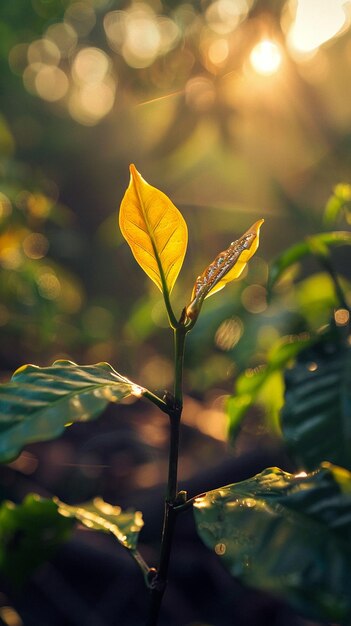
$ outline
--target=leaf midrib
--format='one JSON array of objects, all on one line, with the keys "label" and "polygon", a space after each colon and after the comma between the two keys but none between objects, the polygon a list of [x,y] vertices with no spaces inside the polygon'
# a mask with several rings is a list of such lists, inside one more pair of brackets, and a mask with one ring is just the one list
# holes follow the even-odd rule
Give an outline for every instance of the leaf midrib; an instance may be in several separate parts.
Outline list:
[{"label": "leaf midrib", "polygon": [[[115,383],[112,381],[108,383],[102,383],[94,385],[87,385],[83,387],[78,390],[73,390],[50,403],[46,404],[48,405],[37,410],[33,409],[35,410],[27,415],[20,416],[14,427],[21,423],[27,419],[31,419],[43,412],[45,412],[50,407],[66,401],[70,399],[71,397],[82,394],[88,390],[92,392],[97,389],[113,386],[114,387],[120,384],[124,384],[128,385],[128,383]],[[12,383],[19,388],[23,388],[23,385]],[[106,398],[106,403],[113,401]],[[11,430],[11,426],[10,428],[6,430]],[[129,387],[132,387],[131,383]]]},{"label": "leaf midrib", "polygon": [[135,184],[135,186],[138,198],[142,211],[142,212],[151,242],[155,256],[156,262],[159,270],[163,292],[168,294],[168,287],[162,265],[161,260],[158,253],[153,231],[149,222],[142,197],[141,196],[139,188],[139,184]]}]

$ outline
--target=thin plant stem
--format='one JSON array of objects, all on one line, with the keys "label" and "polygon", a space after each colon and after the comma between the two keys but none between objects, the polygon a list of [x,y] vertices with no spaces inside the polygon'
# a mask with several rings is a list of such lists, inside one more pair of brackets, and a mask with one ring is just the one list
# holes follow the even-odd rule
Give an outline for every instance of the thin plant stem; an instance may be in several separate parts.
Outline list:
[{"label": "thin plant stem", "polygon": [[201,493],[188,499],[184,502],[176,506],[174,509],[175,514],[177,514],[187,510],[191,508],[196,500],[199,498],[203,497],[206,493]]},{"label": "thin plant stem", "polygon": [[163,295],[166,308],[169,321],[171,328],[175,330],[177,326],[177,320],[174,314],[171,304],[168,289],[162,270],[161,277],[163,288]]},{"label": "thin plant stem", "polygon": [[174,341],[175,367],[174,390],[174,397],[176,405],[181,413],[183,401],[183,371],[184,357],[185,343],[186,335],[188,331],[184,326],[180,326],[174,330]]},{"label": "thin plant stem", "polygon": [[146,389],[144,389],[142,395],[149,400],[155,404],[158,408],[165,413],[169,414],[169,407],[168,405],[163,399]]},{"label": "thin plant stem", "polygon": [[150,568],[149,567],[138,550],[134,550],[130,552],[132,557],[138,565],[142,572],[144,576],[144,578],[147,584],[148,584],[148,577],[150,572]]},{"label": "thin plant stem", "polygon": [[170,442],[169,459],[168,476],[166,497],[166,501],[171,504],[175,503],[178,490],[177,486],[178,468],[179,446],[179,438],[181,411],[170,416]]},{"label": "thin plant stem", "polygon": [[174,382],[174,396],[170,402],[168,411],[170,422],[170,441],[168,475],[167,490],[166,494],[161,545],[159,565],[157,572],[151,584],[151,604],[146,626],[157,626],[159,614],[163,597],[166,587],[171,550],[176,518],[176,513],[175,509],[177,502],[177,497],[178,489],[177,482],[179,447],[179,435],[183,401],[183,392],[182,388],[185,339],[187,331],[183,326],[179,325],[174,330],[174,343],[175,347],[174,360],[175,373]]}]

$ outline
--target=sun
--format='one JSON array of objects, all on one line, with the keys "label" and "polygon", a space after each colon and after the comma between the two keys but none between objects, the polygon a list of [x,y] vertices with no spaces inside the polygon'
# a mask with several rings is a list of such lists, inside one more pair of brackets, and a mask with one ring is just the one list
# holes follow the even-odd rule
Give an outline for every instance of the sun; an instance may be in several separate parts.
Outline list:
[{"label": "sun", "polygon": [[250,61],[252,66],[257,73],[266,76],[274,74],[279,70],[282,61],[282,57],[280,49],[278,45],[272,41],[268,40],[263,40],[254,46],[250,55]]}]

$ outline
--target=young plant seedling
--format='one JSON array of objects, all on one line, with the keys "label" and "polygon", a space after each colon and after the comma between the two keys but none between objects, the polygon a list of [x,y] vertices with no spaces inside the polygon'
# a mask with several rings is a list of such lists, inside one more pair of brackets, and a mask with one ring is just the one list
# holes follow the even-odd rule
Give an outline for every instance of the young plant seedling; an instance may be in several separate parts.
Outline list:
[{"label": "young plant seedling", "polygon": [[172,539],[177,513],[187,507],[186,494],[182,492],[178,493],[177,482],[179,439],[179,429],[183,404],[183,363],[186,334],[192,329],[200,313],[204,299],[225,287],[227,283],[239,277],[250,259],[258,248],[260,228],[264,220],[259,220],[237,240],[231,243],[228,249],[220,253],[195,281],[189,304],[184,307],[178,321],[171,305],[170,296],[183,262],[186,251],[188,238],[186,222],[179,211],[165,194],[147,183],[133,165],[130,165],[130,182],[121,204],[119,222],[122,233],[129,245],[137,262],[162,292],[170,325],[174,334],[174,387],[173,394],[167,393],[162,406],[159,400],[155,402],[170,417],[170,444],[168,477],[159,566],[153,575],[151,583],[151,607],[148,626],[156,625],[162,599],[166,586]]},{"label": "young plant seedling", "polygon": [[[260,230],[263,220],[259,220],[215,258],[196,279],[189,301],[185,303],[178,319],[172,306],[171,295],[185,256],[188,236],[184,218],[166,195],[145,181],[132,164],[129,185],[122,200],[119,218],[120,228],[137,262],[161,291],[174,338],[174,388],[161,397],[119,374],[107,363],[79,365],[69,361],[57,361],[50,367],[26,365],[16,371],[10,382],[0,386],[0,461],[7,462],[15,458],[26,444],[56,438],[71,423],[96,419],[110,402],[118,403],[130,395],[149,400],[169,417],[170,433],[167,486],[164,502],[163,528],[157,567],[147,564],[138,549],[138,537],[143,524],[142,513],[131,510],[125,511],[98,498],[84,504],[68,505],[55,498],[47,501],[31,494],[19,505],[4,501],[0,511],[0,571],[11,579],[16,579],[16,563],[23,561],[21,571],[30,571],[32,545],[35,550],[35,564],[39,564],[38,551],[42,547],[43,558],[49,558],[55,546],[67,536],[74,519],[93,529],[111,533],[133,558],[140,568],[150,592],[150,603],[145,626],[157,626],[167,581],[174,529],[179,514],[192,508],[198,533],[206,545],[218,555],[231,574],[250,586],[279,595],[309,617],[346,624],[351,624],[351,601],[349,589],[351,574],[351,427],[351,350],[348,331],[331,324],[326,334],[281,346],[271,357],[266,369],[252,385],[241,384],[243,397],[232,410],[232,425],[240,419],[248,394],[252,400],[268,376],[297,356],[297,363],[287,376],[287,400],[282,413],[282,428],[301,471],[294,475],[272,467],[243,482],[225,486],[188,499],[186,491],[178,491],[179,433],[183,403],[183,363],[186,337],[198,320],[204,300],[238,278],[258,247]],[[311,237],[277,261],[273,267],[273,283],[289,264],[316,247],[316,243],[351,242],[349,232]],[[344,311],[350,315],[340,283],[332,271],[331,276]],[[10,553],[11,537],[18,537],[19,531],[22,539]],[[318,252],[330,269],[329,260],[319,245]]]}]

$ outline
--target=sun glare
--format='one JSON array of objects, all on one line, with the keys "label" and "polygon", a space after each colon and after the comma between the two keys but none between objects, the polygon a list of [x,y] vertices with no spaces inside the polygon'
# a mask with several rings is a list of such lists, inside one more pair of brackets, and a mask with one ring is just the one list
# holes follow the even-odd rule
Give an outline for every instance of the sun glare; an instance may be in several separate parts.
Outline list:
[{"label": "sun glare", "polygon": [[269,40],[263,40],[252,49],[250,56],[250,61],[252,66],[257,73],[266,76],[272,75],[279,70],[282,60],[281,52],[277,44]]},{"label": "sun glare", "polygon": [[296,16],[288,35],[288,43],[291,49],[301,53],[309,53],[315,50],[324,43],[335,36],[347,26],[347,14],[345,8],[348,0],[298,0]]}]

